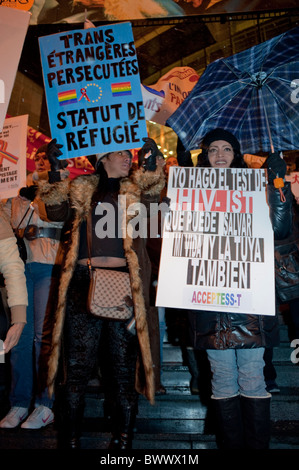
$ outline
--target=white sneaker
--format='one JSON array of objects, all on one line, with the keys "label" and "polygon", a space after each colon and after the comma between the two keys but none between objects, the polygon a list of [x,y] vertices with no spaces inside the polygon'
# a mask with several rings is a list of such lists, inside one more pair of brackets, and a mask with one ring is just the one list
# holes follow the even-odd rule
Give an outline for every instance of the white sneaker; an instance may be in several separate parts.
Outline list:
[{"label": "white sneaker", "polygon": [[1,420],[0,424],[0,428],[8,428],[6,429],[18,427],[17,426],[28,416],[28,408],[13,406],[10,410],[6,416]]},{"label": "white sneaker", "polygon": [[39,429],[50,424],[54,421],[54,415],[51,409],[45,406],[41,405],[34,409],[34,410],[30,415],[26,421],[21,425],[21,428],[28,429]]}]

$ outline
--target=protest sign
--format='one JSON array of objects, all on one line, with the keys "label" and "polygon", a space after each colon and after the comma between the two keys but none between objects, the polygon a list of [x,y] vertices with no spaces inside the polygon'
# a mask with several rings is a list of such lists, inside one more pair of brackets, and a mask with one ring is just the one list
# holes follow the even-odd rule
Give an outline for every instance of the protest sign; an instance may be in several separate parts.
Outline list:
[{"label": "protest sign", "polygon": [[294,196],[298,198],[299,196],[299,172],[297,171],[291,173],[285,177],[286,181],[290,182],[291,184],[291,189]]},{"label": "protest sign", "polygon": [[275,315],[274,265],[274,252],[273,231],[269,216],[269,208],[266,201],[266,179],[265,170],[255,169],[184,168],[180,167],[171,167],[167,195],[171,199],[170,210],[164,220],[163,240],[158,283],[156,305],[167,307],[254,314]]},{"label": "protest sign", "polygon": [[64,159],[90,155],[98,153],[136,148],[143,145],[142,138],[147,136],[138,65],[132,30],[130,22],[99,27],[65,32],[39,38],[40,49],[51,134],[63,146],[62,150]]},{"label": "protest sign", "polygon": [[20,116],[8,118],[4,121],[3,129],[0,133],[0,198],[4,199],[17,196],[18,192],[21,187],[26,186],[26,151],[27,131],[28,115]]},{"label": "protest sign", "polygon": [[[27,163],[26,167],[28,172],[35,172],[35,166],[34,157],[37,150],[43,145],[48,144],[51,140],[50,138],[28,125],[27,132]],[[72,159],[68,159],[68,164],[67,169],[69,172],[69,177],[72,179],[80,175],[93,173],[95,171],[93,167],[86,157],[79,157]]]},{"label": "protest sign", "polygon": [[175,67],[168,72],[159,79],[158,82],[150,86],[142,85],[142,93],[145,111],[146,120],[153,121],[164,126],[169,117],[173,114],[180,105],[189,94],[197,82],[199,77],[195,70],[189,67]]},{"label": "protest sign", "polygon": [[1,64],[0,79],[0,130],[2,130],[11,95],[22,50],[24,41],[28,27],[31,13],[1,6],[0,7],[0,60]]}]

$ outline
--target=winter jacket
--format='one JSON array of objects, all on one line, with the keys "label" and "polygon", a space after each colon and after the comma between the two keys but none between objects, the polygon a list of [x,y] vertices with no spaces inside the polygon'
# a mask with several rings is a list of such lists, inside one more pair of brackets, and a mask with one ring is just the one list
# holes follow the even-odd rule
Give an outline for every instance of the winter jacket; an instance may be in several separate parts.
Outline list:
[{"label": "winter jacket", "polygon": [[[72,219],[69,244],[66,253],[60,281],[58,296],[58,303],[52,341],[52,352],[49,363],[49,388],[52,392],[58,365],[65,312],[65,307],[68,288],[77,262],[80,236],[80,224],[86,219],[91,207],[92,196],[100,183],[98,174],[80,176],[71,181],[63,181],[52,184],[45,182],[39,182],[39,193],[47,208],[48,217],[52,220],[61,220],[61,209],[68,202],[72,210]],[[139,340],[141,360],[138,365],[137,372],[136,389],[143,394],[152,402],[154,401],[154,377],[147,321],[147,310],[149,306],[149,290],[151,270],[150,262],[146,249],[146,238],[131,238],[127,230],[123,240],[123,245],[130,275],[137,335]],[[123,178],[120,183],[120,195],[126,195],[126,207],[141,202],[147,205],[151,202],[158,202],[161,191],[165,184],[163,173],[158,169],[154,172],[145,172],[142,168],[127,178]],[[126,212],[126,228],[128,223],[136,214]]]},{"label": "winter jacket", "polygon": [[[279,331],[277,317],[275,316],[212,312],[202,311],[190,311],[189,315],[191,334],[191,339],[194,347],[198,349],[217,349],[240,348],[271,347],[279,345]],[[287,183],[283,189],[286,198],[286,202],[280,201],[280,193],[272,185],[268,185],[267,190],[267,194],[271,220],[274,233],[275,240],[281,240],[287,237],[291,233],[292,227],[292,195],[289,183]]]},{"label": "winter jacket", "polygon": [[2,208],[0,208],[0,271],[4,276],[7,295],[7,301],[11,314],[11,323],[22,322],[26,323],[26,307],[28,304],[28,298],[26,284],[26,280],[24,272],[24,264],[20,257],[15,237],[8,219]]}]

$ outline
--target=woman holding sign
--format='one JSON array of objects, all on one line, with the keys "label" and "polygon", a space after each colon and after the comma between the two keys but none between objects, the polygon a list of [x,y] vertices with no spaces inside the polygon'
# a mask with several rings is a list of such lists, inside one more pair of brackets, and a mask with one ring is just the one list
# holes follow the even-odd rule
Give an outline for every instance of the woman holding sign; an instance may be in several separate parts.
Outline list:
[{"label": "woman holding sign", "polygon": [[[152,403],[154,399],[154,376],[147,321],[147,310],[149,306],[150,262],[146,249],[146,236],[136,235],[129,227],[132,216],[130,210],[121,210],[143,202],[146,209],[151,202],[159,201],[161,191],[165,183],[162,169],[156,166],[157,147],[149,142],[145,143],[147,160],[141,168],[128,177],[132,163],[132,156],[129,150],[97,154],[96,174],[79,176],[70,182],[60,181],[59,168],[62,162],[56,158],[62,154],[55,140],[50,143],[49,157],[51,168],[49,183],[40,184],[40,195],[46,205],[48,217],[52,220],[67,220],[71,222],[70,240],[60,281],[56,322],[53,333],[53,349],[49,366],[49,388],[53,391],[63,336],[66,407],[67,414],[64,424],[67,448],[78,448],[86,387],[96,364],[102,334],[106,341],[101,360],[110,374],[104,374],[105,395],[112,402],[111,417],[114,425],[111,449],[131,449],[133,428],[138,406],[138,392],[144,394]],[[100,314],[91,313],[87,305],[91,274],[89,265],[102,276],[103,285],[98,303],[102,308]],[[131,316],[126,319],[103,318],[104,307],[119,310],[114,300],[121,288],[120,282],[129,283],[130,290],[124,299]]]},{"label": "woman holding sign", "polygon": [[[191,330],[195,348],[207,350],[212,373],[212,400],[216,413],[220,437],[219,446],[230,449],[237,448],[268,448],[270,436],[270,399],[271,395],[267,392],[263,373],[264,363],[263,357],[265,348],[277,346],[279,342],[279,335],[277,317],[270,316],[208,311],[190,311],[189,315]],[[285,163],[278,155],[273,153],[268,157],[268,185],[267,190],[270,213],[275,239],[283,239],[290,233],[292,220],[291,206],[292,202],[290,186],[286,183],[282,190],[286,200],[282,202],[280,193],[275,187],[273,183],[275,177],[284,178],[286,167]],[[241,154],[239,141],[231,133],[223,129],[215,129],[207,134],[203,140],[199,166],[218,168],[246,168],[247,166]]]}]

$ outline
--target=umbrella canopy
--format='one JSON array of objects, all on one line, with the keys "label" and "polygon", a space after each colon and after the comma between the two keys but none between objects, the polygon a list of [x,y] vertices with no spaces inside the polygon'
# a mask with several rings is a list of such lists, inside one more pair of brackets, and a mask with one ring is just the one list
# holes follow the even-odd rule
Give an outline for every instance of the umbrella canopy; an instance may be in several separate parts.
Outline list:
[{"label": "umbrella canopy", "polygon": [[299,26],[272,39],[230,57],[217,60],[209,65],[189,95],[175,112],[168,118],[167,123],[176,133],[187,150],[198,149],[205,134],[211,130],[220,127],[232,132],[240,141],[242,152],[254,154],[263,151],[295,150],[299,148]]}]

